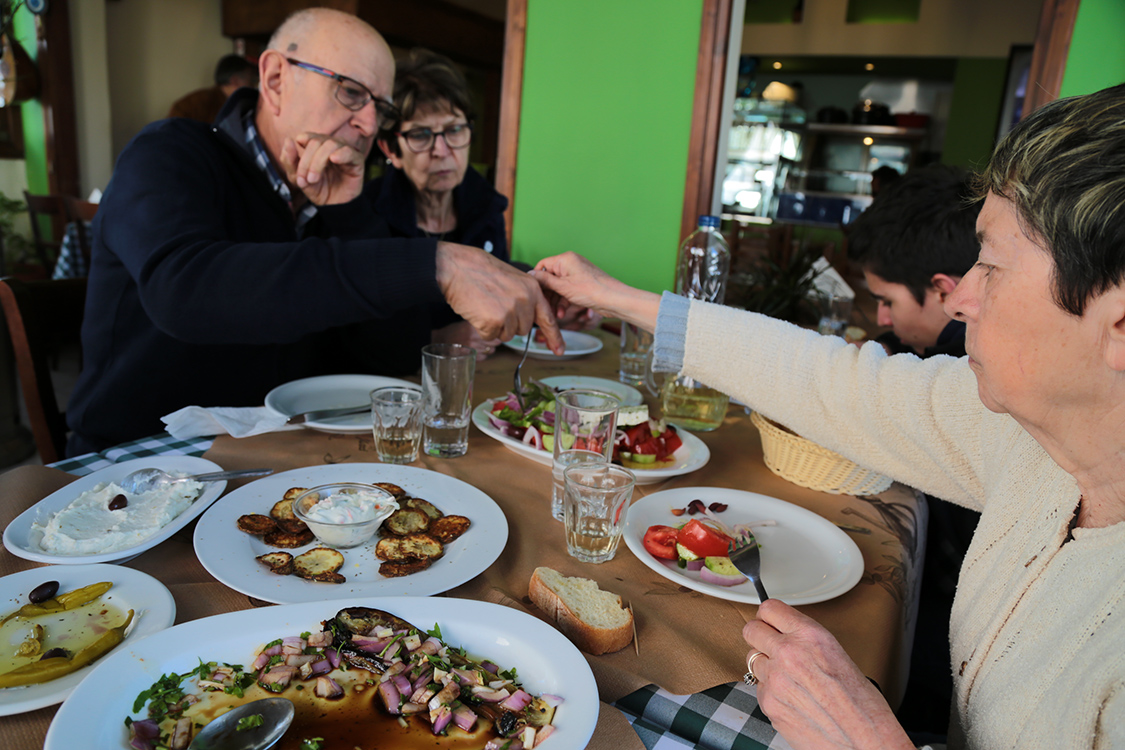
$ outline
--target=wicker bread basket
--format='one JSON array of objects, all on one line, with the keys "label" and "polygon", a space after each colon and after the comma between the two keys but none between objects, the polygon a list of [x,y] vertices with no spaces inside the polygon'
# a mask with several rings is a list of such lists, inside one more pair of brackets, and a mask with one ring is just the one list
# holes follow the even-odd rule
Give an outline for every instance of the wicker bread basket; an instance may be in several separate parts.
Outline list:
[{"label": "wicker bread basket", "polygon": [[798,485],[820,491],[835,494],[864,495],[875,494],[886,490],[893,481],[888,477],[861,467],[840,455],[798,435],[755,412],[751,412],[751,420],[760,431],[766,466],[776,474]]}]

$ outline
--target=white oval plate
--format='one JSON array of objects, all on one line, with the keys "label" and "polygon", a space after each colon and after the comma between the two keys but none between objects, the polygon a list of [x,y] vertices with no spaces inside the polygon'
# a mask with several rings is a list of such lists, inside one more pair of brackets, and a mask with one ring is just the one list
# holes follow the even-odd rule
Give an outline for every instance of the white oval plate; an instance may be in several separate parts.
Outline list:
[{"label": "white oval plate", "polygon": [[[545,344],[532,340],[527,352],[528,358],[551,360],[569,360],[595,353],[603,348],[603,342],[597,337],[590,334],[575,331],[561,330],[565,346],[565,353],[561,356],[553,353]],[[505,343],[506,346],[516,351],[522,355],[525,346],[526,336],[517,335]]]},{"label": "white oval plate", "polygon": [[769,595],[794,606],[828,600],[846,593],[860,580],[864,571],[863,557],[856,543],[831,522],[811,511],[779,499],[751,492],[715,487],[689,487],[660,491],[639,499],[630,506],[623,537],[628,547],[645,565],[674,582],[705,594],[726,600],[759,604],[759,599],[750,581],[731,587],[713,585],[702,581],[698,572],[668,567],[644,549],[642,539],[651,525],[679,526],[691,518],[671,514],[671,508],[685,508],[696,497],[708,505],[714,502],[728,504],[728,509],[718,516],[727,525],[773,519],[778,525],[753,529],[760,544],[762,581]]},{"label": "white oval plate", "polygon": [[198,666],[199,660],[246,664],[258,647],[274,639],[313,630],[344,607],[363,606],[384,610],[427,630],[437,623],[447,644],[463,647],[471,654],[494,662],[504,669],[515,668],[524,687],[531,693],[559,695],[565,700],[557,710],[549,746],[554,750],[582,750],[592,737],[599,713],[598,689],[587,661],[573,644],[552,627],[533,616],[507,607],[471,600],[414,597],[380,598],[367,597],[246,610],[205,618],[178,625],[123,650],[104,661],[59,709],[46,735],[44,750],[71,750],[75,748],[128,749],[128,732],[123,723],[137,695],[167,672],[185,673]]},{"label": "white oval plate", "polygon": [[[653,469],[633,469],[637,485],[651,484],[698,470],[707,464],[710,458],[710,451],[704,442],[686,430],[678,429],[683,445],[672,455],[676,462],[671,466]],[[540,450],[518,440],[504,435],[497,430],[487,418],[496,398],[484,401],[473,410],[472,422],[484,434],[500,442],[510,450],[548,466],[553,464],[553,455],[550,451]]]},{"label": "white oval plate", "polygon": [[618,398],[623,406],[637,406],[643,402],[642,394],[635,388],[627,384],[604,378],[585,376],[560,375],[538,379],[542,383],[551,387],[558,391],[576,389],[590,389],[608,393]]},{"label": "white oval plate", "polygon": [[[417,388],[417,384],[396,378],[359,374],[341,374],[306,378],[286,383],[273,389],[266,395],[265,406],[273,412],[288,417],[310,411],[366,405],[370,405],[370,392],[377,388],[391,386],[406,386]],[[325,432],[342,433],[356,433],[369,432],[372,428],[370,411],[323,421],[306,422],[303,426]]]},{"label": "white oval plate", "polygon": [[[439,473],[415,467],[370,463],[347,463],[296,469],[265,477],[235,489],[201,518],[195,529],[194,544],[198,560],[216,579],[237,591],[265,601],[284,604],[363,596],[429,596],[451,589],[483,572],[499,557],[507,541],[508,527],[504,513],[488,495],[463,481]],[[425,570],[402,577],[384,578],[377,573],[380,562],[373,552],[378,538],[358,547],[341,550],[346,562],[339,571],[348,581],[339,585],[309,581],[293,575],[285,576],[272,573],[255,557],[279,550],[236,528],[239,516],[252,513],[267,514],[290,487],[308,487],[344,481],[364,483],[392,482],[415,496],[429,500],[446,515],[464,515],[472,525],[460,538],[445,546],[445,554]],[[285,551],[295,555],[319,545],[315,541],[305,547]]]},{"label": "white oval plate", "polygon": [[[96,668],[118,651],[129,648],[137,641],[171,626],[175,618],[175,602],[167,588],[153,577],[130,568],[106,564],[39,567],[0,578],[0,618],[27,604],[27,595],[33,588],[47,581],[57,580],[63,593],[94,583],[109,581],[115,585],[100,599],[113,603],[123,611],[134,610],[134,621],[129,627],[123,642],[107,655],[90,665],[73,673],[42,684],[0,689],[0,716],[17,714],[60,703]],[[86,721],[86,730],[92,724]]]},{"label": "white oval plate", "polygon": [[133,558],[168,538],[200,515],[226,489],[226,481],[208,482],[202,493],[183,513],[151,537],[132,547],[108,553],[70,556],[45,552],[38,546],[42,534],[31,529],[35,520],[46,522],[50,516],[66,507],[80,494],[100,484],[120,480],[133,471],[145,468],[156,468],[169,472],[193,474],[223,471],[222,467],[212,461],[192,456],[154,456],[121,462],[84,476],[48,496],[21,514],[8,525],[3,534],[3,546],[18,557],[38,562],[66,565],[101,563],[121,563]]}]

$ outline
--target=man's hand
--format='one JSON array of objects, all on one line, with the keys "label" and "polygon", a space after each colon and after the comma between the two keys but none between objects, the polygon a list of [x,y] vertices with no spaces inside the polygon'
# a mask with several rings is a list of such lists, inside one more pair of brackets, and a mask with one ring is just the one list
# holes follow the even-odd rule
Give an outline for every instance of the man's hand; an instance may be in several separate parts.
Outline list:
[{"label": "man's hand", "polygon": [[759,705],[777,731],[797,750],[808,748],[837,748],[883,750],[910,750],[914,747],[881,694],[863,674],[832,635],[815,621],[780,601],[771,599],[760,605],[757,618],[744,625],[743,636],[753,652],[760,651],[766,656],[754,659],[754,674],[759,680],[757,691]]},{"label": "man's hand", "polygon": [[439,241],[436,259],[436,277],[438,285],[450,306],[476,329],[485,340],[496,339],[506,341],[518,334],[527,334],[534,324],[544,333],[549,347],[555,354],[563,354],[564,346],[554,314],[535,279],[480,249]]},{"label": "man's hand", "polygon": [[359,196],[362,190],[364,175],[364,154],[344,142],[327,136],[311,133],[304,133],[294,138],[285,138],[279,159],[289,184],[299,189],[310,202],[318,206],[347,203]]}]

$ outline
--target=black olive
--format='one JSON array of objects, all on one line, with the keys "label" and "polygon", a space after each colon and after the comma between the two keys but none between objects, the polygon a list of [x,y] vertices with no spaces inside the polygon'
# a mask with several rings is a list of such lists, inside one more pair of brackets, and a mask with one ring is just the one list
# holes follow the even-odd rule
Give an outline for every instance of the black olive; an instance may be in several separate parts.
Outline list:
[{"label": "black olive", "polygon": [[58,657],[68,658],[69,654],[66,649],[56,647],[46,652],[41,656],[41,660]]},{"label": "black olive", "polygon": [[128,505],[126,496],[122,494],[118,494],[112,499],[108,505],[108,509],[112,511],[124,508]]},{"label": "black olive", "polygon": [[59,588],[59,581],[49,581],[38,586],[31,591],[28,596],[30,602],[36,604],[41,603],[55,596]]}]

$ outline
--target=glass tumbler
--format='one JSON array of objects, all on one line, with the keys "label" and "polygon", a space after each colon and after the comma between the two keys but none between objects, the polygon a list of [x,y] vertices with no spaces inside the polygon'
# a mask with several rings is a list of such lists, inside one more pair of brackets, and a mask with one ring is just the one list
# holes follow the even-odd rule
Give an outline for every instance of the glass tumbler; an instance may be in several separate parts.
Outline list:
[{"label": "glass tumbler", "polygon": [[603,563],[613,559],[620,542],[635,484],[635,475],[626,468],[611,464],[582,463],[570,466],[564,472],[565,495],[564,506],[564,519],[568,554],[582,562]]},{"label": "glass tumbler", "polygon": [[417,460],[422,433],[422,393],[421,389],[396,386],[377,388],[371,392],[373,435],[376,452],[380,462],[394,464],[408,464]]},{"label": "glass tumbler", "polygon": [[553,455],[552,516],[563,521],[563,471],[569,464],[589,462],[599,455],[601,463],[608,463],[612,457],[614,436],[620,402],[616,397],[596,390],[574,389],[559,393],[556,399]]}]

